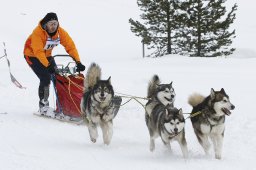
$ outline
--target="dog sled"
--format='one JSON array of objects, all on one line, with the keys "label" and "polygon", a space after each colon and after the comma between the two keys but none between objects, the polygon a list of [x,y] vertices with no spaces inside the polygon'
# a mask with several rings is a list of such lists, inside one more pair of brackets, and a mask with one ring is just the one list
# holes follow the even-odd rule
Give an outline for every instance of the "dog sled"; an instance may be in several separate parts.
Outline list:
[{"label": "dog sled", "polygon": [[[71,121],[75,121],[82,120],[81,117],[80,103],[83,95],[84,79],[84,75],[79,72],[76,71],[76,66],[75,62],[68,62],[67,65],[59,64],[57,64],[58,70],[58,74],[55,75],[55,84],[56,104],[56,108],[55,113],[63,115],[67,120],[67,118]],[[53,57],[71,57],[68,55],[56,55]]]},{"label": "dog sled", "polygon": [[82,119],[81,115],[80,104],[83,94],[84,80],[84,75],[76,71],[76,63],[74,62],[67,62],[70,58],[72,56],[66,55],[54,55],[56,56],[52,56],[56,59],[61,58],[62,60],[66,60],[67,64],[57,64],[57,73],[54,75],[52,75],[52,80],[54,88],[56,99],[56,108],[54,109],[50,109],[53,114],[45,115],[40,115],[39,113],[39,116],[44,117],[55,119],[66,122],[79,123],[77,124],[82,123]]}]

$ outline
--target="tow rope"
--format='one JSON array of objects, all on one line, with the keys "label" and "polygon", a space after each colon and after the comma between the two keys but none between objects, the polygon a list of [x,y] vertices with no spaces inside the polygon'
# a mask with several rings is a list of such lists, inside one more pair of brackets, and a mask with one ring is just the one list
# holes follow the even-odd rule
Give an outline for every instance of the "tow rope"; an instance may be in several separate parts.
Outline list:
[{"label": "tow rope", "polygon": [[191,115],[186,118],[185,119],[185,120],[196,116],[200,114],[202,114],[202,112],[200,111],[193,113],[182,113],[185,114],[189,114]]},{"label": "tow rope", "polygon": [[11,72],[10,66],[10,62],[7,56],[6,47],[5,46],[5,42],[3,42],[4,50],[4,55],[1,57],[0,58],[1,59],[5,57],[6,58],[9,69],[10,76],[11,80],[11,82],[15,84],[15,86],[21,89],[26,89],[26,87],[23,87],[17,80],[13,75]]},{"label": "tow rope", "polygon": [[132,100],[134,100],[144,108],[145,111],[145,106],[141,101],[140,103],[139,99],[148,100],[150,100],[150,98],[140,97],[126,94],[122,93],[115,92],[117,93],[115,94],[119,94],[119,96],[123,98],[127,98],[130,99],[123,104],[119,106],[122,106],[126,104]]}]

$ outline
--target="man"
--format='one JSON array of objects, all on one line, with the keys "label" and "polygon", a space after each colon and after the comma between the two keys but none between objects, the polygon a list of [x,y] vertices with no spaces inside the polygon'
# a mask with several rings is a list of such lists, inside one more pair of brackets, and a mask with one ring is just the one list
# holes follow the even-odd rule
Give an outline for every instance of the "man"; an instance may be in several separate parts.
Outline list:
[{"label": "man", "polygon": [[47,108],[49,108],[49,100],[48,102],[49,94],[49,87],[50,83],[51,75],[55,73],[57,67],[54,58],[51,56],[52,50],[54,47],[60,44],[63,45],[66,51],[75,61],[77,65],[77,71],[85,71],[85,66],[81,63],[79,55],[75,45],[72,39],[69,35],[64,29],[59,26],[57,15],[54,13],[47,13],[47,15],[39,22],[38,26],[34,29],[32,33],[28,38],[25,43],[24,52],[24,56],[27,62],[31,68],[38,77],[40,81],[38,92],[39,98],[39,111],[43,114],[47,112]]}]

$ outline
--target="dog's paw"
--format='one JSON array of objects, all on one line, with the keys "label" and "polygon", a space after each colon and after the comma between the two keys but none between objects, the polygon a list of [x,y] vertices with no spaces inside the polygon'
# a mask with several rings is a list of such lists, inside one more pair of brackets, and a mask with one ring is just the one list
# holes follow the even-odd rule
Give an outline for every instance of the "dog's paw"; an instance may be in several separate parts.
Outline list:
[{"label": "dog's paw", "polygon": [[215,158],[220,160],[221,158],[221,154],[215,154]]},{"label": "dog's paw", "polygon": [[92,138],[91,137],[91,141],[94,143],[96,143],[96,139]]},{"label": "dog's paw", "polygon": [[154,152],[155,148],[155,146],[150,146],[150,151],[153,152]]},{"label": "dog's paw", "polygon": [[153,152],[154,152],[155,148],[155,144],[154,143],[150,143],[150,151]]},{"label": "dog's paw", "polygon": [[106,145],[109,145],[110,144],[110,140],[106,140],[108,141],[104,141],[105,146]]}]

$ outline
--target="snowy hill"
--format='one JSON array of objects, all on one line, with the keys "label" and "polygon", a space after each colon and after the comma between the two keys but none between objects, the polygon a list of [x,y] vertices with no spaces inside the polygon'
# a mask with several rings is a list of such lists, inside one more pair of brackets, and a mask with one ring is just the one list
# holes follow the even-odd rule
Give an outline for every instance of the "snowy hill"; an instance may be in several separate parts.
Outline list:
[{"label": "snowy hill", "polygon": [[[10,60],[12,72],[21,84],[28,88],[21,90],[14,86],[10,81],[8,69],[5,59],[0,60],[1,79],[0,84],[0,113],[8,112],[0,115],[0,169],[7,170],[55,170],[59,169],[66,170],[99,169],[124,170],[145,169],[149,170],[158,169],[219,169],[234,170],[255,169],[254,160],[256,156],[255,116],[253,104],[256,92],[255,69],[256,62],[255,35],[253,31],[256,25],[256,21],[246,22],[246,19],[255,6],[255,2],[245,3],[240,0],[238,1],[237,28],[237,38],[234,43],[237,49],[236,53],[227,58],[194,58],[172,55],[156,59],[141,59],[141,47],[140,40],[129,31],[128,17],[138,17],[139,13],[136,4],[136,0],[131,1],[127,0],[123,1],[114,0],[106,1],[101,0],[93,1],[88,0],[73,2],[62,0],[51,1],[47,0],[40,4],[33,0],[15,1],[11,0],[0,3],[4,7],[0,12],[2,19],[0,31],[0,56],[4,55],[1,42],[6,42],[7,53]],[[194,134],[190,120],[187,120],[185,129],[189,152],[189,158],[184,161],[178,143],[172,143],[172,152],[164,147],[159,138],[156,142],[156,149],[154,153],[149,152],[149,136],[144,119],[144,109],[137,102],[130,102],[121,108],[114,122],[114,133],[110,146],[103,145],[101,134],[96,144],[90,142],[87,127],[79,126],[47,119],[39,118],[32,114],[38,107],[37,89],[39,82],[37,78],[27,65],[22,54],[24,42],[41,18],[49,11],[53,11],[57,13],[61,24],[70,34],[76,43],[82,60],[87,67],[93,60],[101,66],[103,73],[103,79],[112,76],[112,83],[116,92],[145,97],[148,82],[154,74],[158,74],[163,84],[172,82],[176,92],[175,106],[183,109],[184,112],[190,112],[192,108],[187,103],[188,96],[194,92],[198,92],[204,95],[209,95],[211,87],[218,91],[222,87],[229,94],[231,102],[237,107],[228,118],[227,116],[222,160],[215,160],[212,148],[210,157],[206,157]],[[64,52],[63,48],[54,49],[55,54]],[[53,96],[51,95],[50,102],[53,107]],[[232,4],[237,1],[228,1]],[[144,105],[147,101],[141,101]]]}]

